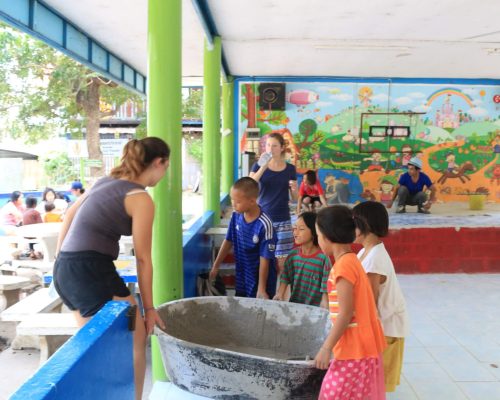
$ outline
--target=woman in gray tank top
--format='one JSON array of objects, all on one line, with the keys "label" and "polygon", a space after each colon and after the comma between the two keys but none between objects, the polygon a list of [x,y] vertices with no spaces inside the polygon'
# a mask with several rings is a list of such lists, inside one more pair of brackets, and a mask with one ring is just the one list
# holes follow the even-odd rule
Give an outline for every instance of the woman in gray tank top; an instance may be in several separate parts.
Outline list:
[{"label": "woman in gray tank top", "polygon": [[153,137],[129,141],[124,148],[120,165],[112,170],[110,176],[102,178],[87,192],[79,198],[66,214],[58,240],[57,251],[58,255],[54,267],[54,285],[65,305],[73,311],[79,326],[82,326],[110,300],[125,300],[136,306],[136,301],[117,272],[113,262],[118,256],[120,235],[132,235],[137,263],[137,274],[144,312],[144,317],[137,311],[134,335],[134,362],[136,399],[142,398],[146,362],[145,351],[147,335],[152,333],[155,323],[164,329],[164,324],[153,306],[151,243],[154,214],[154,203],[144,188],[155,186],[163,177],[169,165],[170,148],[163,140]]}]

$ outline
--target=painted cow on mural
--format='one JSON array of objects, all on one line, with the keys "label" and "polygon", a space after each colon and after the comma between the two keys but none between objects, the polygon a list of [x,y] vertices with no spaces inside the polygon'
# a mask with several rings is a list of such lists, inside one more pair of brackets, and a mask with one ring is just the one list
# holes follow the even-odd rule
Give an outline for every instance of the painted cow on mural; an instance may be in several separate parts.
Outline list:
[{"label": "painted cow on mural", "polygon": [[437,183],[444,184],[447,179],[451,179],[458,178],[464,184],[468,179],[470,182],[471,178],[465,173],[471,171],[475,171],[476,169],[471,161],[467,161],[459,168],[455,171],[443,170],[441,177],[437,181]]}]

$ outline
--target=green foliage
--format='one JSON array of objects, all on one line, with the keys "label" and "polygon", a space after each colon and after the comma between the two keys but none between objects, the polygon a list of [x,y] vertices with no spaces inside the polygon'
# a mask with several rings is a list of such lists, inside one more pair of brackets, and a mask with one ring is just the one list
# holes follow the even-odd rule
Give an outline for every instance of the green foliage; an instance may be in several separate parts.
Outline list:
[{"label": "green foliage", "polygon": [[272,128],[267,124],[263,122],[258,121],[256,125],[259,129],[260,127],[260,135],[261,137],[271,132],[272,130]]},{"label": "green foliage", "polygon": [[201,120],[203,115],[203,93],[202,89],[190,89],[188,98],[183,99],[182,109],[182,113],[183,119],[192,119]]},{"label": "green foliage", "polygon": [[[0,23],[0,118],[3,117],[3,122],[0,127],[2,135],[22,139],[27,143],[36,143],[40,140],[54,137],[67,131],[74,137],[81,137],[87,118],[99,118],[112,115],[117,108],[127,100],[141,102],[141,97],[102,77],[98,74],[43,43]],[[107,113],[97,113],[91,116],[87,115],[88,107],[84,107],[85,95],[93,84],[99,84],[100,101],[112,106],[112,111]],[[94,108],[99,110],[99,104],[93,104]]]},{"label": "green foliage", "polygon": [[287,114],[283,111],[272,111],[267,118],[266,121],[271,125],[277,126],[278,125],[284,125],[284,122],[287,118]]},{"label": "green foliage", "polygon": [[327,135],[325,132],[319,130],[315,132],[313,136],[313,140],[318,146],[319,148],[319,143],[322,143],[325,139]]},{"label": "green foliage", "polygon": [[43,160],[43,165],[45,173],[49,179],[49,185],[59,185],[64,184],[70,181],[75,178],[75,174],[72,162],[65,153],[51,153],[47,158]]},{"label": "green foliage", "polygon": [[[443,171],[447,169],[448,162],[447,164],[446,158],[449,153],[453,153],[455,156],[455,163],[459,166],[468,161],[472,162],[476,168],[480,169],[495,159],[496,154],[491,151],[490,146],[490,142],[487,136],[477,136],[476,134],[475,140],[471,140],[474,135],[474,133],[465,144],[459,148],[445,149],[439,150],[430,154],[429,157],[429,165],[436,171]],[[467,171],[466,174],[474,173],[474,171]]]},{"label": "green foliage", "polygon": [[147,121],[145,117],[137,127],[136,130],[136,138],[139,139],[145,138],[147,135]]},{"label": "green foliage", "polygon": [[189,138],[185,137],[186,143],[186,147],[188,154],[201,164],[202,163],[203,153],[202,142],[202,138],[200,137]]},{"label": "green foliage", "polygon": [[308,138],[308,137],[316,132],[317,128],[317,122],[312,119],[307,119],[302,121],[299,125],[299,130],[300,134],[304,137],[304,140]]}]

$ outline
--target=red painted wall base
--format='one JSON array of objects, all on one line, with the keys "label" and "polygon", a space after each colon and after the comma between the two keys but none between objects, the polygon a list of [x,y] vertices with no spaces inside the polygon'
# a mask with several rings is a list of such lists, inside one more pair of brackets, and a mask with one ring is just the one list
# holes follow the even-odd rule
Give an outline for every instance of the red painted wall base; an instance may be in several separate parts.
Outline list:
[{"label": "red painted wall base", "polygon": [[[414,228],[391,230],[389,235],[383,241],[393,261],[397,273],[411,274],[432,273],[500,273],[500,228],[489,227],[485,228]],[[230,253],[224,262],[229,263],[234,263],[234,255]],[[362,248],[354,243],[353,250],[357,252]]]},{"label": "red painted wall base", "polygon": [[393,261],[397,273],[494,273],[500,273],[500,228],[489,227],[485,228],[448,228],[418,228],[391,230],[390,235],[384,239],[385,245]]}]

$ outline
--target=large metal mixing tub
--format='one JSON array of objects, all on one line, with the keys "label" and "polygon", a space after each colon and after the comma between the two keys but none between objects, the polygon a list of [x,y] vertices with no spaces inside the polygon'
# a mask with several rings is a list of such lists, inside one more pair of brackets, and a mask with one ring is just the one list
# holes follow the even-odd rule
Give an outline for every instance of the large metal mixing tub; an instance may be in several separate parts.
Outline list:
[{"label": "large metal mixing tub", "polygon": [[316,307],[284,302],[232,297],[201,297],[180,300],[167,303],[159,307],[159,312],[167,327],[166,332],[156,328],[166,372],[174,384],[193,393],[217,399],[317,399],[324,372],[313,367],[312,361],[328,333],[331,326],[327,311]]}]

